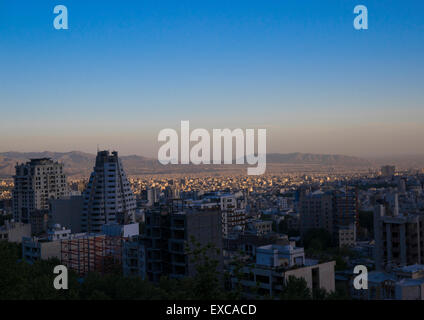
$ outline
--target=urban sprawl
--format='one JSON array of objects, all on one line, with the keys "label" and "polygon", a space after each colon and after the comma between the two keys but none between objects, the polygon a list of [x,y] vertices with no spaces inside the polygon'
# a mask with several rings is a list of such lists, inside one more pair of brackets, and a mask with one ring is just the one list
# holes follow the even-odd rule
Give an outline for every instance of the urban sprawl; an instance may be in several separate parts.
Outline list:
[{"label": "urban sprawl", "polygon": [[[195,277],[201,258],[191,259],[199,247],[209,251],[206,256],[214,260],[222,289],[229,292],[238,290],[243,298],[278,298],[284,296],[291,279],[301,279],[314,298],[321,291],[328,295],[336,294],[346,299],[424,299],[424,173],[418,170],[398,170],[390,164],[367,172],[337,173],[309,172],[305,174],[286,173],[257,176],[236,175],[208,176],[127,176],[117,152],[99,151],[90,177],[75,179],[66,176],[63,163],[47,158],[33,159],[16,165],[14,176],[0,181],[0,240],[20,244],[23,262],[33,264],[40,260],[57,259],[81,279],[94,272],[104,275],[118,270],[124,277],[137,277],[156,286],[163,278],[180,279]],[[368,290],[356,290],[353,283],[356,275],[353,271],[356,265],[366,266],[368,273]]]}]

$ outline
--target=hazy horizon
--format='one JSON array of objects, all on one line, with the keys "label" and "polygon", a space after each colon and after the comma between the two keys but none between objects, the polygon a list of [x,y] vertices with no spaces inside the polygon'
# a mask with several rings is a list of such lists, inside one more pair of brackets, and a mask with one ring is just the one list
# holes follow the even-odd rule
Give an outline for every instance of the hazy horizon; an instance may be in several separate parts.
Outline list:
[{"label": "hazy horizon", "polygon": [[[276,152],[268,151],[267,154],[297,154],[295,153],[304,154],[320,155],[343,156],[361,158],[365,160],[380,159],[387,159],[394,158],[392,159],[407,157],[424,157],[424,153],[417,153],[415,154],[411,153],[397,154],[375,155],[361,156],[352,154],[332,153],[306,152],[295,151],[285,152]],[[4,151],[0,150],[0,154],[9,153],[43,153],[47,152],[52,153],[66,153],[79,152],[95,156],[98,150],[86,150],[88,151],[80,150],[62,150],[64,151],[56,150],[46,150],[25,150],[21,151],[17,150],[10,150]],[[138,156],[152,159],[156,159],[158,155],[149,155],[141,153],[125,153],[116,148],[103,148],[99,147],[99,151],[107,150],[111,152],[116,150],[120,156]]]},{"label": "hazy horizon", "polygon": [[123,5],[122,1],[66,1],[69,18],[69,30],[54,30],[53,23],[55,1],[26,1],[4,1],[0,3],[0,105],[0,151],[46,150],[95,152],[96,148],[116,149],[122,154],[137,154],[155,158],[159,147],[156,136],[163,128],[178,128],[181,120],[190,120],[190,128],[242,128],[267,129],[267,153],[290,153],[294,152],[350,155],[360,157],[372,157],[408,154],[421,154],[424,131],[424,58],[424,1],[410,1],[406,7],[401,1],[366,1],[369,13],[369,29],[360,31],[353,29],[353,9],[358,1],[230,1],[144,1]]}]

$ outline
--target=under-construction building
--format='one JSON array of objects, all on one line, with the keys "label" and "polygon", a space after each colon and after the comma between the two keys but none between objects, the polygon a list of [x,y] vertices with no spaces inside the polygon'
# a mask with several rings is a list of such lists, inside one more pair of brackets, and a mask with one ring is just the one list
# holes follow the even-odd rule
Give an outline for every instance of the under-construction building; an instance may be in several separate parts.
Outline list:
[{"label": "under-construction building", "polygon": [[122,250],[124,238],[119,236],[115,236],[92,234],[86,234],[70,239],[61,240],[61,262],[70,269],[83,276],[90,272],[98,272],[103,274],[112,272],[121,271],[122,254]]},{"label": "under-construction building", "polygon": [[353,244],[356,240],[357,199],[357,193],[344,190],[323,191],[320,190],[306,194],[301,194],[299,204],[301,232],[304,233],[311,229],[320,228],[327,230],[332,236],[334,243],[340,246],[347,244]]},{"label": "under-construction building", "polygon": [[215,258],[219,261],[220,266],[222,266],[222,222],[220,209],[214,208],[206,209],[184,207],[182,201],[174,201],[169,205],[155,206],[146,212],[146,219],[144,243],[145,249],[145,266],[146,278],[157,283],[162,275],[174,278],[178,278],[195,275],[196,269],[196,262],[191,259],[187,253],[187,246],[191,245],[191,237],[202,246],[211,244],[220,251]]}]

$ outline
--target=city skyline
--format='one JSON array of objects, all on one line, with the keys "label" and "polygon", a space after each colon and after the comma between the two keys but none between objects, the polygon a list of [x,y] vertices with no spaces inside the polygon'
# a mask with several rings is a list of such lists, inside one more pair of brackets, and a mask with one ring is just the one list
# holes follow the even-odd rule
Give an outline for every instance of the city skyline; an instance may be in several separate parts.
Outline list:
[{"label": "city skyline", "polygon": [[408,154],[419,154],[424,128],[423,92],[421,77],[424,65],[421,55],[424,48],[424,3],[410,0],[408,8],[396,1],[367,1],[370,29],[359,31],[353,28],[355,1],[308,1],[301,4],[294,1],[258,3],[249,1],[226,3],[185,1],[156,3],[149,1],[124,6],[117,2],[89,2],[66,1],[69,17],[69,30],[54,30],[53,23],[55,1],[46,1],[42,3],[4,1],[0,5],[0,50],[2,113],[0,124],[0,152],[48,150],[61,152],[71,150],[94,152],[97,145],[107,149],[118,149],[121,154],[136,154],[157,158],[157,135],[163,128],[177,128],[181,120],[189,120],[194,128],[266,128],[268,152],[279,153],[297,152],[352,155],[361,157]]}]

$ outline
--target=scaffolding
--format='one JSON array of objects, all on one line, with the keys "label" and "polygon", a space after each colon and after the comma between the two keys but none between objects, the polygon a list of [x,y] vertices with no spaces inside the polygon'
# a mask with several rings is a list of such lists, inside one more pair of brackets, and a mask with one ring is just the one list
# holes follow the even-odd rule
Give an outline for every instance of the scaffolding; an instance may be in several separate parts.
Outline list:
[{"label": "scaffolding", "polygon": [[110,273],[120,269],[122,262],[122,253],[123,239],[122,237],[103,235],[85,235],[81,237],[61,240],[61,263],[81,276],[85,276],[90,272],[97,272],[103,274]]}]

